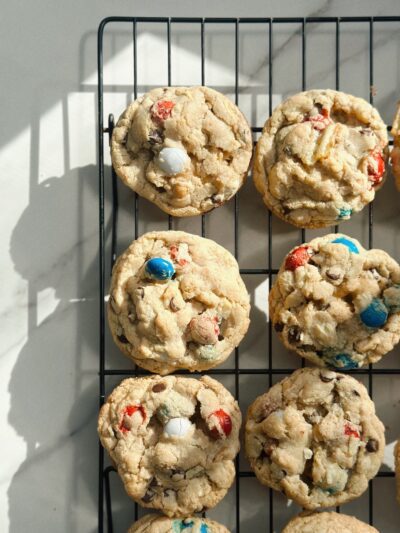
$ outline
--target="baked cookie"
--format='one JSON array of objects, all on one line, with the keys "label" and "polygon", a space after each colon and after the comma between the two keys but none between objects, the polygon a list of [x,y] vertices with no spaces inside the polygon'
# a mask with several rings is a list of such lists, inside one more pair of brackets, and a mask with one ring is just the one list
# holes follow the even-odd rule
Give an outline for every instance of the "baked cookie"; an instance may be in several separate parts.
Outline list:
[{"label": "baked cookie", "polygon": [[333,512],[322,512],[309,514],[303,513],[292,519],[281,533],[379,533],[377,529],[360,521],[354,517]]},{"label": "baked cookie", "polygon": [[395,446],[394,452],[395,462],[395,472],[396,480],[397,500],[400,505],[400,440],[398,440]]},{"label": "baked cookie", "polygon": [[399,103],[395,117],[393,123],[391,131],[393,138],[393,147],[391,153],[391,159],[392,169],[396,184],[398,189],[400,190],[400,103]]},{"label": "baked cookie", "polygon": [[129,496],[145,507],[159,509],[168,516],[187,516],[215,506],[225,495],[235,477],[234,459],[239,450],[239,431],[241,423],[241,414],[237,403],[232,396],[219,382],[204,375],[198,380],[192,378],[171,376],[152,376],[126,379],[113,391],[99,412],[98,429],[101,442],[108,452],[122,479]]},{"label": "baked cookie", "polygon": [[149,232],[133,242],[116,262],[113,270],[108,308],[108,318],[113,338],[121,350],[143,368],[162,374],[167,374],[177,369],[204,370],[215,366],[224,361],[239,343],[248,329],[250,307],[248,294],[239,273],[237,262],[227,250],[210,240],[179,231]]},{"label": "baked cookie", "polygon": [[375,407],[364,386],[352,377],[326,369],[303,368],[271,387],[268,392],[258,397],[249,408],[246,422],[245,435],[246,453],[252,468],[261,483],[284,493],[306,509],[314,509],[339,505],[358,497],[367,489],[369,480],[378,472],[383,456],[385,443],[384,426],[375,414]]},{"label": "baked cookie", "polygon": [[181,519],[172,519],[164,516],[152,515],[147,515],[138,521],[129,529],[128,533],[179,533],[183,531],[185,533],[229,533],[229,531],[223,526],[214,521],[208,519],[192,517]]},{"label": "baked cookie", "polygon": [[374,199],[375,192],[383,183],[388,150],[388,140],[386,127],[377,110],[364,100],[344,93],[331,90],[312,90],[300,93],[286,100],[275,109],[265,125],[256,149],[253,174],[256,187],[263,196],[264,202],[274,214],[296,226],[304,228],[317,228],[329,226],[350,218],[351,214],[359,211]]},{"label": "baked cookie", "polygon": [[356,240],[340,234],[330,234],[293,249],[285,258],[269,296],[270,318],[284,345],[317,365],[351,369],[379,361],[383,355],[392,350],[400,337],[400,266],[387,253],[379,249],[365,250]]},{"label": "baked cookie", "polygon": [[252,142],[251,131],[245,118],[238,108],[225,95],[206,87],[169,87],[155,89],[133,102],[120,117],[113,132],[111,143],[111,155],[114,168],[124,183],[142,196],[153,202],[166,212],[175,216],[189,216],[201,214],[221,205],[235,194],[243,183],[249,168],[252,152]]}]

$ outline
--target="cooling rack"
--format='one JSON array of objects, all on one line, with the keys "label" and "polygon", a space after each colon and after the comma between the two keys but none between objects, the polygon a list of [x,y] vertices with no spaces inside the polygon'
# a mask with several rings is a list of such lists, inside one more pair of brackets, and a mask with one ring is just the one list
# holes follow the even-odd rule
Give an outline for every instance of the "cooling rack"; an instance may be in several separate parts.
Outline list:
[{"label": "cooling rack", "polygon": [[[200,83],[206,85],[206,45],[207,33],[214,26],[230,28],[232,38],[232,52],[234,57],[233,76],[233,98],[237,105],[242,90],[239,65],[240,39],[244,27],[249,32],[254,24],[259,28],[265,28],[265,61],[268,74],[265,79],[266,109],[271,115],[273,107],[273,95],[275,90],[273,45],[276,28],[286,25],[298,25],[296,33],[299,42],[299,52],[301,84],[300,91],[311,87],[307,87],[307,30],[310,24],[319,24],[326,29],[334,43],[333,73],[334,81],[331,87],[339,90],[341,86],[341,32],[345,26],[359,27],[364,34],[368,57],[367,77],[369,102],[374,103],[374,31],[376,24],[400,23],[400,17],[358,17],[256,18],[213,18],[109,17],[101,21],[98,32],[98,140],[99,204],[99,270],[100,274],[99,295],[99,346],[100,350],[99,369],[99,404],[103,403],[106,395],[108,380],[114,379],[114,383],[128,376],[147,374],[138,367],[116,368],[108,364],[108,349],[106,340],[105,305],[109,272],[116,258],[119,238],[118,225],[120,210],[120,195],[114,170],[105,166],[105,156],[114,125],[113,113],[120,113],[122,109],[109,109],[104,97],[104,39],[106,27],[112,25],[113,31],[129,31],[132,41],[132,65],[131,96],[135,99],[139,95],[138,63],[146,61],[146,57],[139,56],[138,39],[138,28],[149,25],[162,28],[166,46],[165,59],[168,85],[172,85],[172,38],[174,29],[188,25],[199,37],[200,71]],[[273,363],[273,335],[268,321],[264,365],[243,367],[239,360],[239,347],[229,361],[229,366],[210,370],[206,373],[220,379],[231,376],[234,394],[240,403],[240,377],[245,376],[261,376],[267,389],[278,378],[291,374],[295,366],[275,367]],[[112,478],[117,477],[114,467],[108,463],[103,450],[99,444],[99,460],[98,525],[99,531],[114,532]],[[265,226],[266,252],[265,263],[255,268],[240,268],[246,282],[251,284],[251,278],[266,279],[269,287],[278,269],[274,259],[274,217],[265,211]],[[235,516],[232,531],[247,533],[241,520],[243,491],[241,486],[247,478],[254,478],[254,474],[236,459],[237,474],[229,509],[229,517]],[[372,398],[374,394],[374,378],[387,375],[400,375],[400,365],[389,368],[371,365],[367,368],[346,372],[360,376],[365,382]],[[276,532],[276,492],[265,488],[265,500],[259,502],[268,508],[262,525],[257,526],[257,531]],[[239,252],[239,229],[241,225],[240,193],[231,202],[233,233],[232,251],[237,259]],[[136,238],[145,231],[140,231],[141,214],[150,206],[147,201],[140,201],[136,193],[132,198],[133,224],[131,239]],[[370,204],[365,222],[366,238],[369,247],[373,246],[374,226],[374,206]],[[374,525],[374,481],[371,480],[367,496],[368,510],[366,520]],[[199,233],[203,236],[208,236],[207,229],[210,225],[210,214],[202,215]],[[251,124],[254,138],[262,131],[263,122]],[[376,478],[393,478],[393,471],[381,469]],[[132,503],[132,521],[137,519],[140,511],[137,504]],[[169,229],[175,228],[175,219],[169,215],[166,224]],[[110,202],[111,213],[107,221],[105,215],[105,203]],[[305,242],[306,232],[299,229],[298,242]],[[393,533],[397,529],[394,522]],[[122,194],[128,194],[124,188]]]}]

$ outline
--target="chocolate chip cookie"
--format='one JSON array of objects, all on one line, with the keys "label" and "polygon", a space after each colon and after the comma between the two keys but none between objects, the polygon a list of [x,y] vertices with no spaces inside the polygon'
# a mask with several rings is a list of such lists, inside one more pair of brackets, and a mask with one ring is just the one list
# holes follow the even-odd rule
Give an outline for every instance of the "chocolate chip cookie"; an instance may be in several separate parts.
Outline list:
[{"label": "chocolate chip cookie", "polygon": [[367,489],[369,480],[375,476],[379,469],[383,457],[385,442],[383,425],[375,413],[375,407],[364,386],[352,377],[326,369],[303,368],[271,387],[268,392],[257,398],[248,410],[245,432],[246,453],[252,468],[261,483],[284,493],[306,509],[313,509],[338,505],[357,498]]},{"label": "chocolate chip cookie", "polygon": [[300,93],[286,100],[276,108],[266,123],[257,145],[254,166],[254,182],[269,209],[279,217],[296,226],[304,228],[317,228],[330,226],[347,219],[374,199],[375,192],[383,183],[388,152],[388,141],[386,127],[377,110],[364,100],[344,93],[331,90],[313,90]]},{"label": "chocolate chip cookie", "polygon": [[317,365],[349,369],[376,362],[396,345],[400,337],[400,266],[387,253],[379,249],[365,250],[356,240],[340,234],[330,234],[294,248],[286,257],[279,271],[269,297],[271,320],[285,346]]},{"label": "chocolate chip cookie", "polygon": [[248,171],[252,153],[252,141],[251,132],[247,122],[240,110],[225,95],[206,87],[170,87],[154,89],[131,104],[120,117],[113,132],[111,144],[111,155],[114,168],[124,183],[142,196],[153,202],[169,214],[181,217],[201,214],[221,205],[232,197],[242,185]]},{"label": "chocolate chip cookie", "polygon": [[223,526],[214,521],[208,519],[191,517],[182,519],[172,519],[164,516],[152,515],[147,515],[138,521],[129,529],[128,533],[179,533],[183,531],[186,533],[229,533],[229,531]]},{"label": "chocolate chip cookie", "polygon": [[394,175],[397,187],[400,191],[400,105],[399,103],[397,110],[392,126],[391,133],[393,137],[393,147],[391,153],[391,160],[393,175]]},{"label": "chocolate chip cookie", "polygon": [[234,459],[239,450],[239,431],[241,423],[241,414],[237,403],[232,396],[219,382],[204,375],[198,380],[191,378],[171,376],[151,376],[124,380],[111,394],[101,409],[98,422],[98,432],[102,444],[108,452],[122,479],[128,495],[143,506],[158,509],[170,517],[188,516],[214,506],[222,499],[233,482],[235,475]]},{"label": "chocolate chip cookie", "polygon": [[360,521],[354,517],[333,512],[323,512],[319,513],[303,513],[291,520],[281,533],[379,533],[377,529]]},{"label": "chocolate chip cookie", "polygon": [[239,273],[237,262],[227,250],[210,240],[179,231],[149,232],[131,244],[117,261],[113,269],[108,307],[108,318],[113,338],[121,350],[143,368],[162,374],[167,374],[177,369],[202,370],[213,367],[224,361],[239,343],[248,329],[250,307],[248,294]]}]

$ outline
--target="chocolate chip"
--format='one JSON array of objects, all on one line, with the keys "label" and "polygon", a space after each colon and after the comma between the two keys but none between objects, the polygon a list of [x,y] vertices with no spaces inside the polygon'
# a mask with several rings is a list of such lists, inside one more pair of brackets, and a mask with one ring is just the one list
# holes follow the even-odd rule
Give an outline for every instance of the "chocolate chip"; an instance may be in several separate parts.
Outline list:
[{"label": "chocolate chip", "polygon": [[151,490],[147,490],[147,491],[143,497],[142,498],[142,502],[147,503],[151,502],[154,498],[155,494],[155,492]]},{"label": "chocolate chip", "polygon": [[172,469],[171,474],[170,476],[173,481],[180,481],[184,479],[186,474],[185,470],[181,469]]},{"label": "chocolate chip", "polygon": [[152,391],[156,393],[158,393],[164,391],[166,389],[166,385],[163,383],[157,383],[152,387]]},{"label": "chocolate chip", "polygon": [[224,336],[220,334],[219,336],[218,334],[218,339],[219,341],[223,341],[224,340]]},{"label": "chocolate chip", "polygon": [[288,333],[288,340],[291,344],[299,342],[301,337],[301,331],[299,327],[297,326],[293,326],[289,328]]},{"label": "chocolate chip", "polygon": [[374,452],[378,451],[379,447],[379,442],[375,439],[370,439],[367,443],[366,447],[367,451],[371,453]]},{"label": "chocolate chip", "polygon": [[299,348],[300,349],[307,352],[311,351],[315,351],[315,346],[313,345],[307,344],[303,344],[305,345],[300,345]]},{"label": "chocolate chip", "polygon": [[278,440],[272,438],[268,438],[264,444],[263,449],[263,451],[266,457],[269,457],[278,444]]},{"label": "chocolate chip", "polygon": [[357,390],[354,389],[352,392],[353,394],[359,397],[360,397],[360,395]]},{"label": "chocolate chip", "polygon": [[275,331],[280,332],[284,329],[284,325],[285,324],[278,322],[274,324],[274,327]]},{"label": "chocolate chip", "polygon": [[334,271],[327,270],[326,273],[327,277],[333,280],[337,280],[341,277],[339,273],[335,273]]},{"label": "chocolate chip", "polygon": [[319,350],[318,350],[315,352],[317,356],[322,357],[323,355],[323,351]]},{"label": "chocolate chip", "polygon": [[149,133],[149,142],[151,145],[158,144],[162,144],[163,142],[163,133],[161,130],[155,129],[156,130],[151,130]]},{"label": "chocolate chip", "polygon": [[156,190],[160,193],[162,193],[166,192],[166,191],[165,187],[161,186],[155,186]]},{"label": "chocolate chip", "polygon": [[129,344],[129,342],[125,335],[123,334],[119,335],[117,337],[120,342],[124,344]]},{"label": "chocolate chip", "polygon": [[156,477],[153,477],[149,484],[149,487],[155,487],[159,486],[159,483]]}]

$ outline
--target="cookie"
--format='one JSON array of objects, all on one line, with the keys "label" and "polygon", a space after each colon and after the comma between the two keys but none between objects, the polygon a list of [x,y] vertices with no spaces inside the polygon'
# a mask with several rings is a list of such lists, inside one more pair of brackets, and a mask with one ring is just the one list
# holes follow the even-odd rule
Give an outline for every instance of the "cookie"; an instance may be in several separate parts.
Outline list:
[{"label": "cookie", "polygon": [[159,509],[170,517],[188,516],[215,506],[225,495],[235,477],[234,459],[239,450],[239,431],[241,423],[241,414],[237,403],[232,396],[219,382],[205,375],[198,380],[192,378],[171,376],[152,376],[126,379],[113,391],[99,412],[98,431],[102,445],[108,452],[122,479],[129,496],[144,507]]},{"label": "cookie", "polygon": [[394,449],[395,467],[396,486],[397,494],[397,500],[400,505],[400,440],[398,440],[396,444]]},{"label": "cookie", "polygon": [[252,468],[261,483],[282,492],[306,509],[314,509],[339,505],[357,498],[368,488],[368,481],[374,477],[378,471],[383,457],[385,442],[383,425],[375,413],[375,407],[364,386],[352,377],[326,369],[302,368],[271,387],[268,392],[258,397],[249,408],[246,422],[245,435],[246,453]]},{"label": "cookie", "polygon": [[365,250],[356,240],[340,234],[330,234],[294,248],[285,258],[269,296],[270,317],[275,329],[285,346],[317,365],[346,369],[356,368],[379,361],[383,355],[393,349],[400,337],[400,266],[387,253],[379,249]]},{"label": "cookie", "polygon": [[243,183],[249,168],[252,152],[252,141],[251,132],[247,122],[240,110],[225,95],[206,87],[170,87],[155,89],[136,100],[122,114],[114,129],[111,142],[111,155],[114,169],[125,184],[169,214],[180,217],[197,215],[214,209],[234,196]]},{"label": "cookie", "polygon": [[377,110],[364,100],[344,93],[331,90],[312,90],[300,93],[286,100],[275,109],[265,125],[256,149],[253,174],[256,187],[262,195],[265,203],[274,214],[293,225],[303,228],[319,228],[329,226],[350,218],[351,214],[359,211],[374,199],[376,190],[383,184],[388,150],[388,140],[386,127]]},{"label": "cookie", "polygon": [[113,338],[121,350],[143,368],[162,374],[167,374],[177,369],[203,370],[216,366],[225,360],[242,339],[249,326],[249,296],[239,273],[237,262],[227,250],[210,240],[179,231],[149,232],[133,243],[117,261],[113,269],[108,307],[108,318]]},{"label": "cookie", "polygon": [[179,533],[183,531],[185,533],[229,533],[229,531],[223,526],[214,521],[208,519],[192,517],[181,519],[171,519],[165,516],[151,515],[147,515],[138,521],[129,529],[128,533]]},{"label": "cookie", "polygon": [[393,147],[391,151],[391,161],[392,169],[396,184],[398,189],[400,190],[400,103],[399,103],[395,117],[393,123],[391,131],[393,138]]},{"label": "cookie", "polygon": [[310,514],[303,513],[291,520],[282,532],[283,533],[380,533],[375,528],[362,522],[354,517],[333,512],[323,512]]}]

